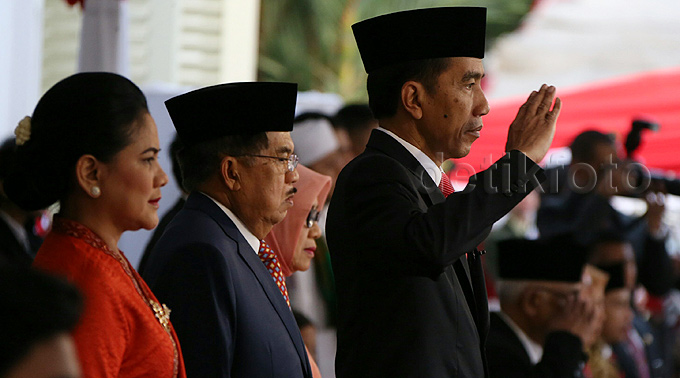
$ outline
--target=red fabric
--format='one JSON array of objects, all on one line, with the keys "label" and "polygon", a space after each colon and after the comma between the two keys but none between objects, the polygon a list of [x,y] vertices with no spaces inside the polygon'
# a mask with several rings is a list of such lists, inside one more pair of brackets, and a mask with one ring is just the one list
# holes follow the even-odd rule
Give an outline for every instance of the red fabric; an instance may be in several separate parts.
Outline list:
[{"label": "red fabric", "polygon": [[439,188],[442,192],[445,197],[447,197],[454,192],[454,189],[450,180],[447,174],[443,173],[439,184]]},{"label": "red fabric", "polygon": [[[85,297],[85,308],[79,324],[73,334],[81,365],[83,377],[186,377],[178,339],[171,325],[168,332],[158,321],[153,311],[140,293],[141,291],[149,300],[158,301],[122,254],[113,254],[101,239],[91,231],[78,223],[55,217],[52,231],[48,234],[35,259],[34,267],[65,277],[79,288]],[[135,278],[137,287],[131,276]]]},{"label": "red fabric", "polygon": [[80,3],[81,9],[84,9],[85,0],[66,0],[67,3],[71,6],[73,6]]},{"label": "red fabric", "polygon": [[[632,120],[642,114],[651,116],[662,125],[658,133],[643,131],[642,143],[637,152],[636,158],[651,168],[656,168],[680,173],[680,154],[674,153],[680,144],[680,71],[680,67],[618,78],[571,88],[557,88],[557,95],[564,102],[551,148],[568,146],[576,135],[587,129],[594,129],[606,132],[613,132],[618,135],[619,141],[623,142],[631,127]],[[455,160],[456,168],[451,177],[455,180],[466,181],[470,175],[488,168],[494,162],[504,155],[508,127],[514,118],[520,105],[526,100],[524,96],[520,98],[514,98],[491,101],[491,112],[483,118],[484,124],[481,137],[473,144],[471,152],[467,157]]]}]

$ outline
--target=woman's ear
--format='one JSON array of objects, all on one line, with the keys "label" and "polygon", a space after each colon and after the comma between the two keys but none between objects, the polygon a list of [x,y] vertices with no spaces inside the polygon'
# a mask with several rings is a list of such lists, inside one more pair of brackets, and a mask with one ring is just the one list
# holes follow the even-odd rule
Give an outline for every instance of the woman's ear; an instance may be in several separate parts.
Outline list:
[{"label": "woman's ear", "polygon": [[401,91],[401,102],[406,112],[410,114],[413,119],[421,119],[423,115],[422,103],[424,99],[425,89],[421,83],[414,81],[408,81],[403,84]]},{"label": "woman's ear", "polygon": [[236,157],[227,156],[222,159],[221,165],[221,174],[222,180],[227,187],[232,191],[237,191],[240,189],[241,185],[239,173],[240,168],[242,165]]},{"label": "woman's ear", "polygon": [[94,156],[88,154],[80,157],[76,163],[76,168],[75,172],[76,180],[81,189],[89,196],[93,198],[98,198],[101,194],[101,183],[100,183],[102,172],[101,173],[102,163],[97,160]]}]

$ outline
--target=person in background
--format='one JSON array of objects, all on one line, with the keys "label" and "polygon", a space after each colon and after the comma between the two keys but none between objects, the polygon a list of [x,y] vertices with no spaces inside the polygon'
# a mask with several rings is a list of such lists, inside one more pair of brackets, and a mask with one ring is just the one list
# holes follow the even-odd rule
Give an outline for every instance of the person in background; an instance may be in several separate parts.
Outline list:
[{"label": "person in background", "polygon": [[294,317],[282,292],[286,288],[284,279],[274,281],[268,270],[281,270],[279,260],[262,241],[275,225],[283,220],[295,201],[298,160],[290,134],[293,124],[297,85],[292,83],[245,82],[216,85],[195,90],[167,100],[165,104],[183,146],[179,156],[184,188],[190,193],[184,206],[170,223],[149,256],[144,275],[153,291],[173,308],[173,318],[185,355],[188,375],[192,377],[312,377],[308,355]]},{"label": "person in background", "polygon": [[475,140],[481,136],[483,126],[482,117],[489,112],[489,105],[481,88],[486,22],[486,8],[446,7],[390,13],[353,24],[353,30],[366,71],[369,105],[380,126],[372,132],[365,151],[346,166],[340,175],[329,208],[326,231],[338,296],[338,336],[336,362],[336,377],[443,377],[448,376],[487,377],[485,345],[488,328],[488,307],[480,254],[476,248],[486,237],[492,225],[515,206],[545,178],[537,163],[544,157],[551,143],[561,106],[554,87],[545,85],[531,94],[510,126],[504,156],[485,171],[474,176],[465,191],[455,193],[447,176],[442,174],[441,165],[445,159],[467,156]]},{"label": "person in background", "polygon": [[616,366],[619,376],[629,377],[624,373],[626,365],[635,364],[634,360],[623,361],[619,361],[622,356],[614,354],[612,347],[617,344],[624,343],[628,337],[629,331],[632,331],[634,314],[631,305],[631,299],[632,291],[626,284],[626,267],[624,262],[606,265],[598,265],[598,268],[606,272],[610,277],[607,285],[605,289],[605,318],[601,335],[603,343],[602,350],[602,355],[608,358],[612,365]]},{"label": "person in background", "polygon": [[[653,327],[640,308],[632,299],[632,293],[644,291],[644,288],[637,284],[637,269],[632,244],[621,236],[613,233],[601,233],[593,246],[590,259],[592,263],[598,265],[615,276],[607,291],[610,317],[607,334],[603,336],[604,341],[610,345],[611,351],[615,357],[615,363],[627,378],[663,378],[670,377],[671,373],[669,357],[663,354],[662,337],[657,329]],[[627,320],[628,313],[617,306],[624,296],[625,288],[630,292],[631,298],[628,302],[629,311],[632,316],[632,328]],[[615,331],[626,324],[628,328],[622,341]],[[623,284],[617,281],[619,265],[623,266]]]},{"label": "person in background", "polygon": [[587,378],[620,378],[618,374],[618,368],[610,361],[609,356],[603,356],[603,348],[605,344],[601,336],[603,326],[605,317],[605,289],[609,279],[609,274],[589,263],[587,263],[584,273],[584,295],[591,299],[594,307],[594,321],[597,325],[590,336],[590,340],[584,344],[584,348],[588,356],[588,360],[584,369],[584,376]]},{"label": "person in background", "polygon": [[63,279],[28,268],[4,265],[0,264],[0,341],[0,378],[20,378],[24,377],[39,378],[77,378],[81,377],[77,353],[70,332],[74,329],[82,313],[83,299],[77,288]]},{"label": "person in background", "polygon": [[331,189],[327,201],[330,201],[337,176],[348,161],[347,155],[343,152],[340,144],[334,132],[332,120],[330,117],[320,113],[312,112],[306,112],[296,116],[294,125],[291,136],[296,147],[296,151],[300,159],[301,164],[317,172],[331,177],[332,181]]},{"label": "person in background", "polygon": [[168,154],[171,160],[173,176],[180,189],[181,194],[173,207],[164,214],[154,231],[145,249],[139,264],[138,270],[139,274],[143,276],[147,261],[150,253],[170,222],[181,209],[186,201],[188,195],[183,188],[181,170],[178,160],[178,154],[182,144],[176,135],[171,144]]},{"label": "person in background", "polygon": [[[321,235],[321,230],[318,224],[320,209],[323,205],[330,190],[331,178],[313,171],[299,164],[298,168],[299,179],[295,187],[298,189],[293,206],[289,210],[283,221],[274,226],[265,239],[265,243],[271,247],[272,252],[278,256],[281,267],[281,272],[270,270],[276,281],[281,274],[286,278],[298,271],[305,271],[309,269],[316,252],[316,241]],[[319,378],[321,375],[314,359],[309,345],[307,345],[310,356],[310,362],[315,378]]]},{"label": "person in background", "polygon": [[581,295],[583,288],[582,280],[586,259],[586,248],[568,242],[569,238],[559,238],[554,240],[538,241],[519,239],[500,241],[498,250],[500,265],[498,288],[501,312],[492,312],[487,347],[490,377],[540,378],[557,377],[582,377],[586,357],[583,346],[590,343],[590,334],[601,325],[593,322],[594,308],[590,298]]},{"label": "person in background", "polygon": [[43,240],[36,232],[35,225],[36,218],[40,216],[40,211],[25,211],[8,199],[3,188],[3,183],[8,174],[14,162],[16,153],[16,146],[14,138],[9,138],[0,145],[0,262],[23,266],[30,266]]},{"label": "person in background", "polygon": [[154,228],[158,222],[157,208],[161,197],[161,189],[169,180],[158,163],[159,143],[155,122],[149,113],[145,96],[134,83],[117,74],[93,72],[76,74],[59,81],[43,95],[30,118],[25,118],[16,130],[18,148],[16,163],[4,183],[6,193],[13,202],[27,211],[45,208],[58,201],[61,208],[33,263],[34,267],[62,276],[75,283],[85,296],[85,306],[81,322],[73,332],[84,377],[152,376],[157,377],[185,377],[182,355],[174,330],[169,320],[169,309],[159,302],[117,246],[122,232]]},{"label": "person in background", "polygon": [[368,104],[348,104],[343,107],[337,112],[333,118],[333,124],[336,129],[342,130],[346,133],[350,143],[349,155],[349,161],[363,152],[365,148],[372,130],[379,126],[373,115]]},{"label": "person in background", "polygon": [[331,187],[325,202],[320,206],[319,226],[323,235],[317,241],[316,257],[313,261],[311,269],[290,278],[290,293],[297,293],[293,300],[294,305],[312,319],[322,332],[328,330],[334,333],[335,318],[337,299],[329,252],[325,236],[325,224],[328,208],[339,172],[349,160],[349,154],[343,148],[343,139],[339,139],[334,128],[331,117],[318,112],[306,112],[296,116],[291,137],[296,147],[296,151],[300,158],[301,164],[318,173],[331,177]]},{"label": "person in background", "polygon": [[305,344],[312,359],[317,360],[316,347],[317,343],[316,332],[316,326],[303,314],[293,309],[293,313]]}]

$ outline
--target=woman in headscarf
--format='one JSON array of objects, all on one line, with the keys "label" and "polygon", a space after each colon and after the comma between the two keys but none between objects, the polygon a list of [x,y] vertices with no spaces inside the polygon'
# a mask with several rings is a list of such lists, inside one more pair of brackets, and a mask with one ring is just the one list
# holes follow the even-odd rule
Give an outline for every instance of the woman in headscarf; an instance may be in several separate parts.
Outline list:
[{"label": "woman in headscarf", "polygon": [[[331,188],[331,178],[315,172],[308,168],[298,164],[299,179],[296,185],[297,190],[293,207],[289,209],[287,214],[283,221],[274,226],[270,234],[266,237],[261,249],[267,249],[267,244],[278,258],[283,276],[287,277],[298,271],[305,271],[309,269],[311,261],[315,254],[316,246],[315,240],[322,236],[318,221],[320,211],[325,202]],[[308,349],[308,354],[314,378],[320,378],[321,374],[317,365]],[[277,284],[282,281],[284,277],[279,277],[275,269],[269,269]],[[284,281],[283,285],[279,285],[283,295],[288,300]],[[260,254],[263,261],[267,258]]]}]

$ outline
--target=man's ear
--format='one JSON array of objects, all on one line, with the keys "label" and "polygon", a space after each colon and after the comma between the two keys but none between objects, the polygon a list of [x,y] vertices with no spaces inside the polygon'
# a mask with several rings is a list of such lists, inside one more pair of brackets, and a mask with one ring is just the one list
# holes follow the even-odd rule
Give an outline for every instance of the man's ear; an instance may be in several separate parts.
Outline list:
[{"label": "man's ear", "polygon": [[530,288],[525,291],[520,300],[521,308],[524,313],[532,320],[539,312],[540,307],[543,300],[542,295],[536,290]]},{"label": "man's ear", "polygon": [[406,112],[410,114],[413,119],[421,119],[423,115],[422,103],[425,99],[424,97],[426,93],[425,89],[421,83],[414,81],[408,81],[401,87],[401,102]]},{"label": "man's ear", "polygon": [[227,187],[232,191],[238,191],[241,187],[239,172],[241,167],[243,166],[241,162],[235,157],[227,156],[222,159],[221,166],[221,176],[222,180]]},{"label": "man's ear", "polygon": [[103,164],[100,162],[93,156],[88,154],[80,157],[76,163],[76,167],[75,174],[78,185],[87,195],[93,198],[99,197],[100,193]]}]

